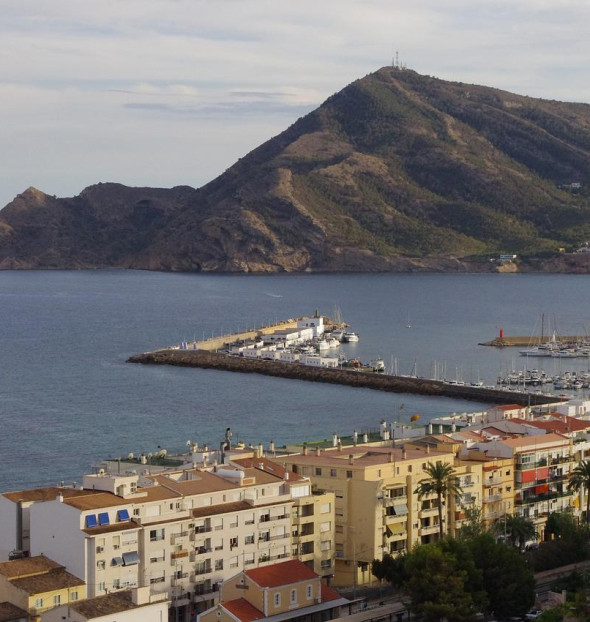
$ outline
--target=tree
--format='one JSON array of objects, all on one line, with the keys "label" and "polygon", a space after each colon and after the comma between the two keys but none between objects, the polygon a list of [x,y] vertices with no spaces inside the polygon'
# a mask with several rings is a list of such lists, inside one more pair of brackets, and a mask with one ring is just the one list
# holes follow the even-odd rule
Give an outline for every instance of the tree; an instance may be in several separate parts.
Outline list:
[{"label": "tree", "polygon": [[428,477],[419,482],[415,492],[420,500],[429,495],[436,494],[439,522],[439,534],[441,540],[444,536],[443,517],[443,503],[450,494],[462,493],[462,489],[457,480],[454,468],[450,465],[439,461],[435,463],[429,462],[424,470]]},{"label": "tree", "polygon": [[473,504],[465,509],[466,518],[458,532],[457,537],[463,540],[470,540],[485,532],[482,508]]},{"label": "tree", "polygon": [[536,528],[530,519],[519,515],[506,515],[496,521],[496,530],[499,531],[503,529],[509,537],[510,541],[514,547],[519,546],[524,549],[526,541],[535,538],[537,534]]},{"label": "tree", "polygon": [[475,609],[472,597],[465,585],[467,572],[461,568],[453,554],[442,550],[438,543],[419,546],[406,557],[405,568],[406,579],[404,587],[411,600],[410,610],[417,615],[423,617],[425,622],[438,622],[442,620],[449,622],[471,622],[475,615]]},{"label": "tree", "polygon": [[579,492],[585,489],[586,495],[586,523],[590,525],[590,460],[583,460],[578,463],[571,473],[568,484],[568,490]]},{"label": "tree", "polygon": [[486,612],[500,619],[512,616],[522,616],[533,606],[535,598],[535,580],[533,572],[528,567],[524,558],[516,549],[496,542],[491,534],[482,534],[470,541],[470,547],[476,567],[482,571],[482,584],[486,592],[488,601]]}]

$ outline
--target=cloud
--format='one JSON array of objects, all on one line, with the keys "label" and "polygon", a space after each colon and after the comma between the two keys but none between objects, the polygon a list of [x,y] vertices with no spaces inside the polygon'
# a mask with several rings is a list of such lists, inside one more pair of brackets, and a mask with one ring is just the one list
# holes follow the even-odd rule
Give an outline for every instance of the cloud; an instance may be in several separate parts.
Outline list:
[{"label": "cloud", "polygon": [[[42,186],[51,193],[76,193],[86,184],[111,176],[124,183],[201,185],[231,165],[235,159],[283,129],[351,81],[390,63],[397,49],[405,64],[421,73],[452,80],[485,84],[524,94],[576,101],[590,101],[590,88],[586,80],[590,54],[587,25],[590,21],[590,4],[572,0],[446,0],[415,0],[403,3],[396,0],[300,0],[296,3],[261,0],[107,0],[74,3],[69,0],[4,0],[0,4],[0,31],[3,43],[0,53],[0,103],[2,152],[0,156],[0,206],[28,185]],[[155,145],[167,159],[164,167],[148,145]],[[189,172],[191,179],[178,179]]]}]

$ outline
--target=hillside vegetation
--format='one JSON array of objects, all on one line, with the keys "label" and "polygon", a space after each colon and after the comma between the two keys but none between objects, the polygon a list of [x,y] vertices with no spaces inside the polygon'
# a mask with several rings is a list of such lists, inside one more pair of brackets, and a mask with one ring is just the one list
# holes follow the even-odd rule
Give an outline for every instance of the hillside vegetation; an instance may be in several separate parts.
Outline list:
[{"label": "hillside vegetation", "polygon": [[[171,189],[127,188],[117,184],[99,184],[86,189],[76,198],[57,199],[30,188],[0,211],[0,268],[53,268],[124,267],[165,270],[229,271],[434,270],[490,269],[486,257],[513,252],[525,258],[550,256],[560,247],[572,248],[590,237],[590,106],[529,98],[486,87],[444,81],[388,66],[351,84],[277,136],[245,156],[222,175],[198,190],[183,186]],[[534,269],[587,270],[587,263],[570,259],[529,262]]]}]

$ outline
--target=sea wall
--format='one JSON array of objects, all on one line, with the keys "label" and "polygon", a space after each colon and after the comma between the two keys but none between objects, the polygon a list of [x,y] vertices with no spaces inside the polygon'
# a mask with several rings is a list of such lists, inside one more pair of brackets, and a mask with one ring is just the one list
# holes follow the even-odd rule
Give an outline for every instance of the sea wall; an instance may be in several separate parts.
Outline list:
[{"label": "sea wall", "polygon": [[248,373],[257,373],[265,375],[309,381],[331,383],[398,393],[407,393],[458,398],[474,401],[503,404],[509,403],[537,405],[562,401],[560,398],[478,387],[451,385],[439,381],[341,369],[323,369],[292,363],[262,360],[251,360],[203,350],[161,350],[132,356],[127,361],[131,363],[172,365]]}]

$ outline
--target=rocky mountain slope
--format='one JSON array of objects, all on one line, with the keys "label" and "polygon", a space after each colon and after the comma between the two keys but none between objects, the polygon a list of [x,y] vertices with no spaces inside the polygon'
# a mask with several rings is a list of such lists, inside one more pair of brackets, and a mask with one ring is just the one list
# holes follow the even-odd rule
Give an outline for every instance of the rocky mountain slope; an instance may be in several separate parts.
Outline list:
[{"label": "rocky mountain slope", "polygon": [[531,269],[587,271],[588,261],[554,257],[556,248],[573,247],[590,236],[590,106],[527,98],[491,88],[444,81],[388,66],[351,84],[282,133],[254,150],[216,179],[198,190],[183,186],[171,189],[129,188],[116,184],[100,184],[87,188],[77,198],[57,199],[30,188],[0,211],[0,268],[57,268],[124,267],[161,270],[232,271],[434,270],[489,269],[489,255],[516,252]]}]

